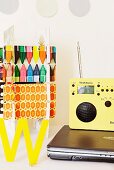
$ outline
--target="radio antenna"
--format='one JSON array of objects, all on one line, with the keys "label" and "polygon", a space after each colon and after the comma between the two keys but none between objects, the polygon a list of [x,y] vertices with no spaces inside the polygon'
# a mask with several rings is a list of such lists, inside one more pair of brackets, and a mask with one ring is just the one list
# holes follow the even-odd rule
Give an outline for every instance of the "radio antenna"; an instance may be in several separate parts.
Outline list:
[{"label": "radio antenna", "polygon": [[80,78],[84,77],[83,76],[82,73],[82,68],[81,57],[80,46],[78,41],[77,43],[77,49],[78,59],[79,71]]}]

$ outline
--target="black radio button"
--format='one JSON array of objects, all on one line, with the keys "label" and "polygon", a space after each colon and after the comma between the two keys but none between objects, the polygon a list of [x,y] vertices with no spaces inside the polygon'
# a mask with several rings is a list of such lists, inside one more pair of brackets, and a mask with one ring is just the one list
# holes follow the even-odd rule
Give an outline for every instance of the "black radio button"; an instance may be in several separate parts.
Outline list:
[{"label": "black radio button", "polygon": [[110,101],[106,101],[105,104],[106,107],[110,107],[111,106],[111,102]]},{"label": "black radio button", "polygon": [[75,87],[75,84],[72,84],[72,87]]},{"label": "black radio button", "polygon": [[97,86],[98,87],[100,87],[99,83]]},{"label": "black radio button", "polygon": [[106,89],[106,93],[107,92],[110,90]]},{"label": "black radio button", "polygon": [[104,92],[104,89],[101,89],[102,92]]},{"label": "black radio button", "polygon": [[112,89],[111,90],[112,93],[114,90]]},{"label": "black radio button", "polygon": [[100,93],[97,93],[98,96],[100,96]]},{"label": "black radio button", "polygon": [[72,91],[72,95],[75,95],[74,91],[73,93]]}]

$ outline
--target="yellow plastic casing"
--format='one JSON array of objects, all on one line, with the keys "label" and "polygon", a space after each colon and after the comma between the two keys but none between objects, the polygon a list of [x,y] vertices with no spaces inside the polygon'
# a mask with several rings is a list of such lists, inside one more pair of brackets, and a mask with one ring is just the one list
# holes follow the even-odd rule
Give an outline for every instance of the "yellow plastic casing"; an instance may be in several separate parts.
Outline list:
[{"label": "yellow plastic casing", "polygon": [[[97,130],[101,130],[114,131],[114,78],[75,78],[70,80],[69,89],[69,127],[72,129],[82,129]],[[82,102],[86,102],[90,103],[95,106],[96,110],[96,116],[93,120],[89,122],[85,122],[79,119],[76,113],[77,112],[77,108]],[[92,91],[93,89],[92,93],[90,89],[89,93],[91,94],[86,93],[84,95],[82,89],[82,93],[80,89],[82,88],[83,90],[85,87],[92,87]],[[110,103],[110,105],[106,106],[108,105],[105,103]]]}]

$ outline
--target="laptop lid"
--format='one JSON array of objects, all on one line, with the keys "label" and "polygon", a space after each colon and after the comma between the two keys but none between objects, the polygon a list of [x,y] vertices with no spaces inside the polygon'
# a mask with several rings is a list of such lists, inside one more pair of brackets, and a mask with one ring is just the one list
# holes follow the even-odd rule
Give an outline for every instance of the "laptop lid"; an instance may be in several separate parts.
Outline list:
[{"label": "laptop lid", "polygon": [[64,125],[52,140],[47,146],[48,151],[59,151],[63,152],[66,150],[67,152],[71,152],[77,151],[85,153],[87,152],[92,153],[94,152],[99,153],[105,152],[108,153],[112,153],[110,154],[114,155],[114,132],[110,131],[102,131],[84,130],[76,130],[70,129],[68,125]]}]

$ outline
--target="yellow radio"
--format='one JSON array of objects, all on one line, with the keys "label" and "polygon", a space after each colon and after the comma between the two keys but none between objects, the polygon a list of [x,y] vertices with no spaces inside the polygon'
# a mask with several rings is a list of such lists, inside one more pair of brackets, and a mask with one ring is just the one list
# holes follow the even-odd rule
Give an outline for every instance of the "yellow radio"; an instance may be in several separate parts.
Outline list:
[{"label": "yellow radio", "polygon": [[114,79],[108,78],[94,78],[96,79],[88,78],[75,78],[70,80],[69,97],[70,101],[69,102],[70,106],[69,107],[69,125],[71,129],[82,129],[99,130],[103,130],[114,131]]}]

